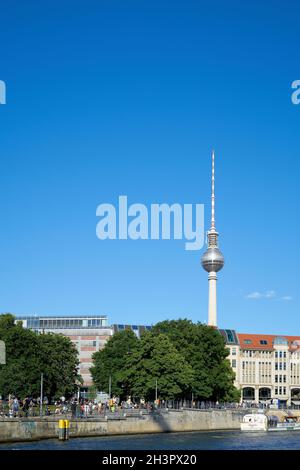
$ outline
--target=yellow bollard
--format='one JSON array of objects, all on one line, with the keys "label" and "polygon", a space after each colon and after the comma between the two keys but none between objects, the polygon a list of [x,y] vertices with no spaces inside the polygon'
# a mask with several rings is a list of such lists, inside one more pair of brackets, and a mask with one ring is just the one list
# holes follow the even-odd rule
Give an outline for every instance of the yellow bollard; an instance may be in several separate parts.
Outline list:
[{"label": "yellow bollard", "polygon": [[64,420],[65,426],[65,440],[68,440],[69,439],[69,435],[70,421],[68,420]]},{"label": "yellow bollard", "polygon": [[58,433],[59,440],[65,440],[65,421],[67,420],[62,420],[62,419],[58,421],[59,435]]}]

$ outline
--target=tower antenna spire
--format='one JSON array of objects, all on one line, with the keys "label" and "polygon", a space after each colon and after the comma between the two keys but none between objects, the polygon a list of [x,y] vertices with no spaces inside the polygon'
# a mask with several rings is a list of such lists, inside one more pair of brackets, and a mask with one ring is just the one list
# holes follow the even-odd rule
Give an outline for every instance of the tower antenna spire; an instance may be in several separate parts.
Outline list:
[{"label": "tower antenna spire", "polygon": [[215,153],[213,149],[212,152],[212,186],[211,205],[211,230],[215,230]]}]

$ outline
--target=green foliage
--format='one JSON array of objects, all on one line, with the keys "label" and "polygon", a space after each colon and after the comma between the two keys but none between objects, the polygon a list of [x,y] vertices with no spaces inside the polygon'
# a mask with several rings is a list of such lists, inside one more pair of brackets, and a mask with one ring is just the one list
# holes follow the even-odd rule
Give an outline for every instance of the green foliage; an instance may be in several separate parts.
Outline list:
[{"label": "green foliage", "polygon": [[93,385],[89,387],[88,392],[88,400],[91,400],[92,401],[96,399],[97,395],[97,387],[94,385]]},{"label": "green foliage", "polygon": [[44,373],[44,394],[50,398],[54,396],[69,395],[73,393],[76,389],[76,385],[81,379],[78,373],[78,355],[76,349],[69,339],[61,335],[51,334],[40,335],[28,329],[24,329],[21,322],[15,323],[14,316],[9,314],[0,315],[0,339],[6,342],[6,355],[7,365],[0,365],[0,393],[5,396],[11,393],[21,398],[28,396],[39,396],[40,392],[40,383],[41,373]]},{"label": "green foliage", "polygon": [[38,335],[39,349],[39,358],[41,370],[44,375],[44,396],[51,397],[70,396],[76,392],[80,383],[82,383],[82,379],[78,373],[79,360],[78,359],[78,353],[75,346],[70,339],[60,334],[48,333],[46,334]]},{"label": "green foliage", "polygon": [[120,375],[125,366],[126,360],[136,349],[139,341],[133,331],[128,329],[114,334],[107,342],[103,350],[98,351],[93,354],[94,365],[90,369],[94,382],[98,389],[107,393],[109,392],[109,379],[111,376],[111,391],[112,395],[122,396],[126,394],[127,390],[121,385],[123,385],[120,379]]},{"label": "green foliage", "polygon": [[193,381],[193,372],[192,368],[178,352],[168,337],[163,334],[156,334],[152,332],[146,332],[142,336],[138,343],[137,349],[127,358],[126,367],[120,375],[120,380],[126,385],[127,393],[132,396],[137,397],[143,397],[147,400],[153,400],[155,396],[156,382],[157,380],[158,398],[171,399],[182,397],[188,392]]},{"label": "green foliage", "polygon": [[139,340],[130,329],[117,333],[108,341],[103,350],[97,352],[93,355],[94,365],[91,369],[94,382],[100,390],[108,392],[109,376],[112,380],[112,393],[123,398],[128,395],[150,399],[155,398],[155,385],[157,379],[158,387],[158,394],[161,399],[190,398],[193,393],[194,399],[220,401],[239,401],[240,393],[234,386],[234,374],[227,358],[228,352],[223,338],[216,329],[184,319],[175,321],[166,321],[156,324],[150,332],[145,332]]},{"label": "green foliage", "polygon": [[237,391],[233,384],[234,380],[234,374],[227,358],[228,352],[223,338],[217,330],[208,326],[199,323],[195,324],[186,319],[181,320],[166,321],[156,324],[153,328],[153,333],[160,334],[160,333],[167,334],[170,339],[178,351],[192,367],[194,372],[194,378],[192,386],[193,395],[197,399],[204,400],[208,399],[222,401],[229,401],[238,395]]}]

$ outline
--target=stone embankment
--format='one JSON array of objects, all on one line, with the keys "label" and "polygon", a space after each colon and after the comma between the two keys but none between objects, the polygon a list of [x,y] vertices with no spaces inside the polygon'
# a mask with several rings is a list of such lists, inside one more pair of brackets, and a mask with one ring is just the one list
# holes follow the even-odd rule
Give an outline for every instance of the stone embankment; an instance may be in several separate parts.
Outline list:
[{"label": "stone embankment", "polygon": [[[171,410],[162,412],[156,412],[148,414],[141,414],[137,416],[113,416],[98,418],[76,419],[70,419],[69,437],[89,437],[115,435],[175,432],[208,431],[213,430],[230,430],[239,429],[242,418],[246,411],[236,410]],[[26,441],[43,439],[58,438],[58,418],[47,417],[49,418],[5,418],[0,421],[0,442]]]}]

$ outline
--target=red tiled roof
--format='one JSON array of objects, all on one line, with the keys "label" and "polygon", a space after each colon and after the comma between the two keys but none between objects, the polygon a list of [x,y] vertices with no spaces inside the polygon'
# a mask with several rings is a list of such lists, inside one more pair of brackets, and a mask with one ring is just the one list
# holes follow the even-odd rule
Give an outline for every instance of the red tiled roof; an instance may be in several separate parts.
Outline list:
[{"label": "red tiled roof", "polygon": [[[243,334],[237,333],[241,349],[264,350],[273,350],[273,345],[274,339],[279,337],[288,340],[289,349],[294,350],[298,349],[300,346],[300,336],[296,336],[274,335],[252,334]],[[267,341],[267,344],[262,344],[259,342],[263,340]],[[244,342],[250,339],[251,343]],[[297,342],[296,344],[292,346],[292,342]]]}]

